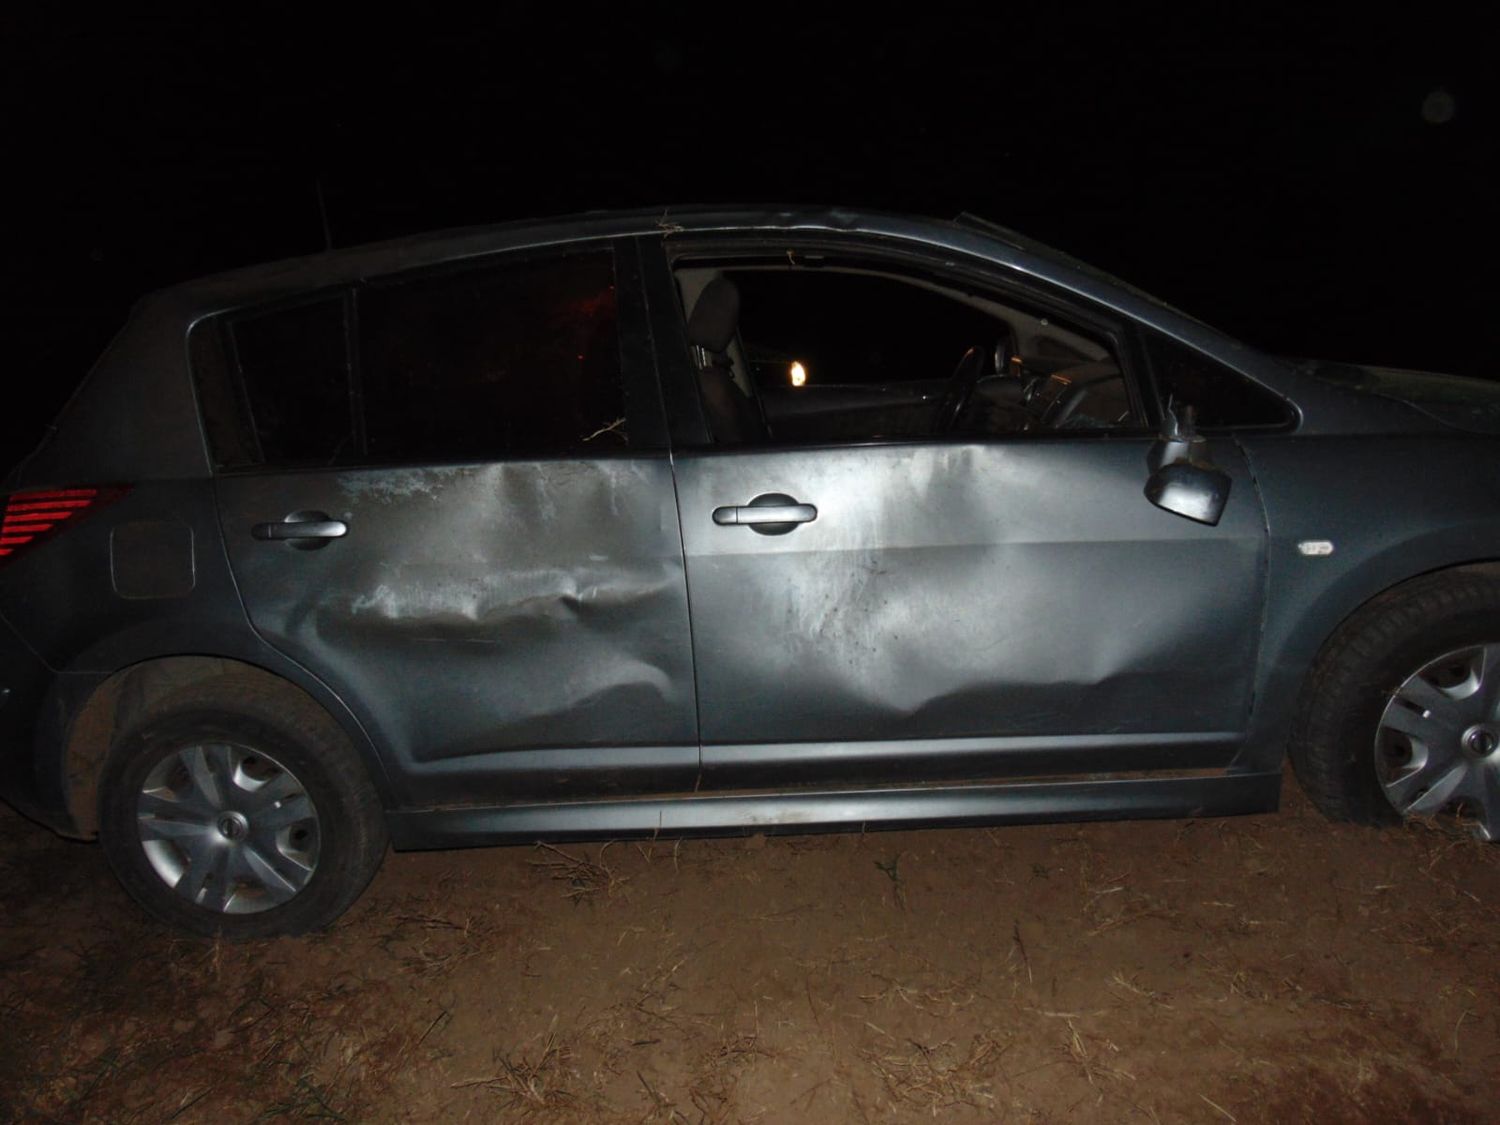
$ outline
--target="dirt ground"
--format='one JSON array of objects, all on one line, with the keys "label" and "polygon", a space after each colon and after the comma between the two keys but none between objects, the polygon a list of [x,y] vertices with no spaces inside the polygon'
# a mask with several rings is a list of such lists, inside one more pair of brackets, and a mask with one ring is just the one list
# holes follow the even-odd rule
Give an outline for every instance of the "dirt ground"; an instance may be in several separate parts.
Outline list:
[{"label": "dirt ground", "polygon": [[238,947],[178,938],[142,918],[112,882],[97,848],[61,841],[4,810],[0,824],[0,1119],[28,1121],[205,1121],[316,1118],[354,1121],[573,1120],[621,1122],[820,1121],[1479,1121],[1500,1116],[1500,850],[1428,825],[1380,832],[1323,823],[1288,779],[1283,813],[1254,818],[500,849],[391,855],[364,899],[327,934]]}]

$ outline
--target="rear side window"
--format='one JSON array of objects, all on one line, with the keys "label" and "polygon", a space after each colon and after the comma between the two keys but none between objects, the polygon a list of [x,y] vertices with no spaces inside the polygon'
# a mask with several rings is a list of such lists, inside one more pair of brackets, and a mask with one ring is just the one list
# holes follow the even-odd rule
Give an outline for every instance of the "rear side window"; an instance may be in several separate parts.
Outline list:
[{"label": "rear side window", "polygon": [[1159,393],[1164,403],[1170,398],[1176,406],[1190,405],[1195,406],[1198,426],[1208,428],[1241,427],[1276,427],[1288,424],[1293,420],[1291,409],[1283,399],[1256,383],[1189,347],[1163,336],[1152,334],[1147,343]]},{"label": "rear side window", "polygon": [[612,254],[600,253],[528,261],[360,288],[299,305],[235,315],[218,323],[217,347],[195,336],[193,351],[200,406],[218,468],[335,466],[496,459],[510,456],[588,454],[627,447]]},{"label": "rear side window", "polygon": [[376,462],[578,452],[621,447],[625,442],[614,276],[608,254],[538,261],[502,270],[479,271],[365,289],[359,293],[359,346],[369,456]]},{"label": "rear side window", "polygon": [[230,325],[228,340],[233,366],[237,369],[250,409],[257,446],[255,462],[289,466],[332,465],[354,454],[350,376],[346,338],[344,298],[336,298],[237,320]]}]

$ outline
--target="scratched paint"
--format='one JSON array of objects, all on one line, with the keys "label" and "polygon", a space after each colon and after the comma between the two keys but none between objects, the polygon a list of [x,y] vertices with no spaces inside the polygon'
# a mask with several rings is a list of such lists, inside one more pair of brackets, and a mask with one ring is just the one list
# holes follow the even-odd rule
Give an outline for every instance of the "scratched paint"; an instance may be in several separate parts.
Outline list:
[{"label": "scratched paint", "polygon": [[[704,745],[791,741],[1242,730],[1248,719],[1264,568],[1263,514],[1238,453],[1226,442],[1220,462],[1237,477],[1229,511],[1218,529],[1196,525],[1155,509],[1144,497],[1146,441],[1068,442],[775,451],[732,458],[678,458]],[[712,524],[711,509],[777,491],[818,507],[818,519],[776,538]]]}]

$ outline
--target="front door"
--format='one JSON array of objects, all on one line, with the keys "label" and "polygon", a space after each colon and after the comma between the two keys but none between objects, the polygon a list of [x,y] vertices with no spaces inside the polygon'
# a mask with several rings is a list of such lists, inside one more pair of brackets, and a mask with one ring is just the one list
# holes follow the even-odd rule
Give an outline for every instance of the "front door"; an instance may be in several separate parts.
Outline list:
[{"label": "front door", "polygon": [[[699,343],[695,359],[760,392],[766,431],[735,447],[702,442],[675,455],[697,677],[705,784],[730,785],[1218,767],[1228,763],[1246,730],[1263,591],[1265,524],[1254,484],[1233,440],[1214,440],[1211,453],[1233,480],[1228,508],[1217,527],[1194,523],[1156,508],[1143,495],[1154,425],[1130,358],[1128,330],[1001,295],[943,289],[943,280],[829,252],[812,271],[786,251],[748,259],[732,251],[682,252],[673,265],[686,303],[720,276],[733,282],[740,296],[739,336],[715,358]],[[790,416],[784,402],[808,390],[822,394]]]},{"label": "front door", "polygon": [[[1233,478],[1230,506],[1217,528],[1194,523],[1151,507],[1142,494],[1148,441],[1058,441],[894,446],[679,456],[677,466],[707,776],[720,766],[749,778],[758,763],[776,774],[1029,772],[1202,766],[1226,762],[1246,726],[1262,589],[1264,526],[1248,471],[1232,442],[1215,443],[1214,456]],[[716,522],[713,513],[731,505],[757,519],[751,501],[778,494],[816,510],[816,517],[778,534],[757,534],[768,525]]]}]

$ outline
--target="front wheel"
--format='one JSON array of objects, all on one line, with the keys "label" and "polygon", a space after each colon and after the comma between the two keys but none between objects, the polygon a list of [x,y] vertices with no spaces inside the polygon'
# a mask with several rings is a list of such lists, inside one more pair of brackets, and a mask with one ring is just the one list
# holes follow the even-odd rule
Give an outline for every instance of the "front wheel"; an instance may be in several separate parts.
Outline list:
[{"label": "front wheel", "polygon": [[303,932],[327,925],[355,900],[378,868],[387,844],[379,801],[358,757],[329,718],[311,704],[288,706],[285,698],[243,681],[205,685],[159,705],[122,737],[111,753],[102,779],[100,837],[109,862],[127,891],[149,912],[165,922],[202,934],[244,939]]},{"label": "front wheel", "polygon": [[1326,644],[1303,691],[1290,756],[1303,788],[1318,807],[1333,819],[1378,823],[1413,817],[1456,816],[1484,840],[1500,840],[1500,570],[1486,565],[1420,578],[1390,591],[1353,615]]}]

